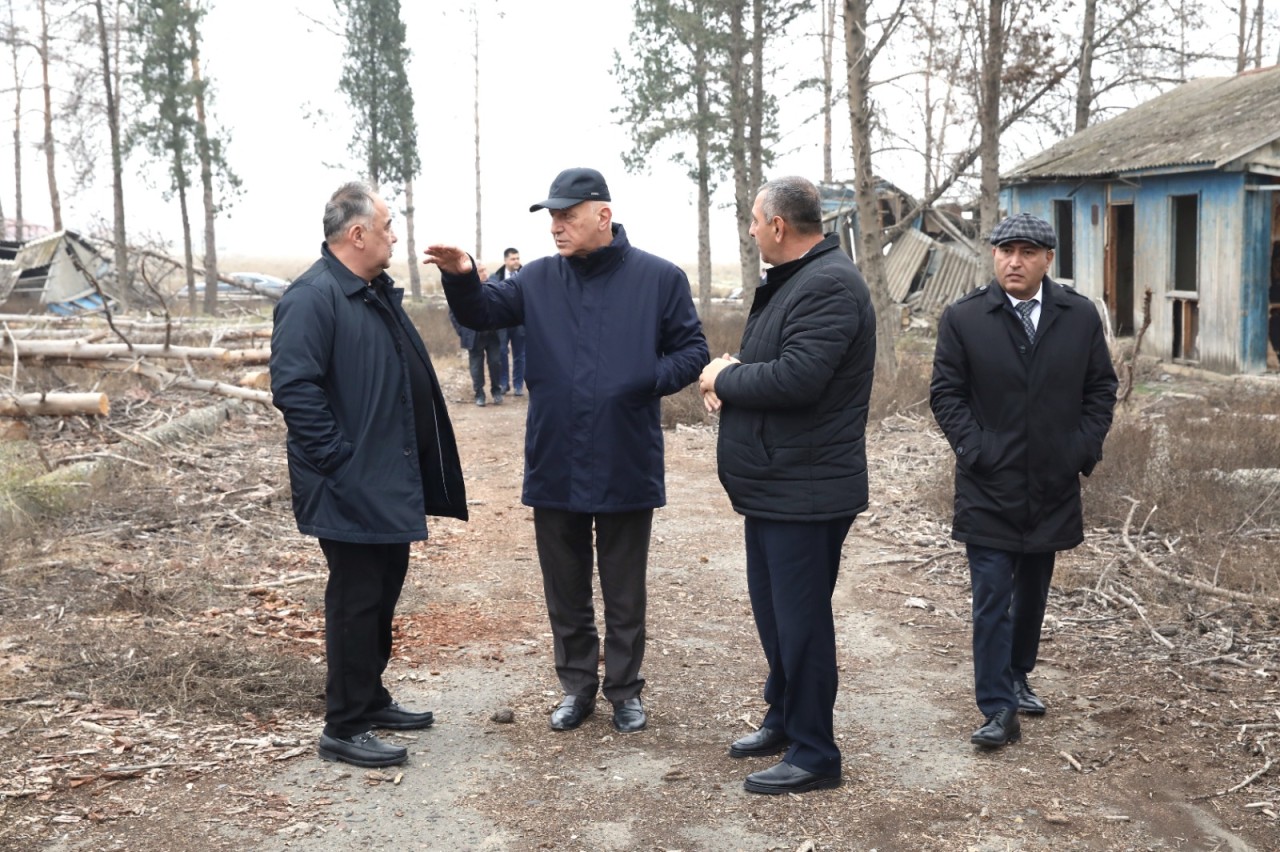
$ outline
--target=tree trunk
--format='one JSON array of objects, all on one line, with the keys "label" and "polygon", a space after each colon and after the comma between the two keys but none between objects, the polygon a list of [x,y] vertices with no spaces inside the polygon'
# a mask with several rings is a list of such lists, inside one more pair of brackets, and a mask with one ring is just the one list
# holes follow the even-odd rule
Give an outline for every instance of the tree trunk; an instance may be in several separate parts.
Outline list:
[{"label": "tree trunk", "polygon": [[408,264],[411,298],[415,301],[421,301],[422,293],[420,265],[416,258],[416,247],[414,234],[415,222],[414,187],[412,176],[407,176],[405,182],[405,213],[406,249],[408,256]]},{"label": "tree trunk", "polygon": [[186,280],[189,312],[194,316],[198,310],[198,304],[196,291],[192,235],[187,197],[185,164],[180,153],[181,148],[175,146],[174,161],[175,176],[177,183],[184,248],[184,271]]},{"label": "tree trunk", "polygon": [[473,102],[474,124],[475,186],[475,256],[478,262],[483,262],[482,239],[482,199],[480,111],[479,16],[476,4],[473,0],[472,8],[473,24],[473,32],[474,98]]},{"label": "tree trunk", "polygon": [[745,293],[752,291],[759,282],[759,260],[753,256],[754,241],[750,235],[754,195],[749,176],[746,132],[748,107],[748,91],[743,79],[746,51],[742,4],[732,3],[730,9],[730,28],[727,60],[729,91],[730,154],[733,176],[736,221],[738,232],[741,281]]},{"label": "tree trunk", "polygon": [[1248,11],[1248,0],[1238,0],[1238,29],[1236,74],[1244,71],[1247,65],[1248,54],[1247,37]]},{"label": "tree trunk", "polygon": [[822,62],[823,74],[821,83],[823,127],[823,182],[830,183],[833,179],[832,140],[833,134],[833,61],[836,0],[824,0],[823,7],[820,11],[822,15]]},{"label": "tree trunk", "polygon": [[16,26],[14,19],[14,3],[9,4],[12,60],[14,87],[14,128],[13,132],[14,154],[15,192],[14,239],[18,241],[25,240],[22,200],[22,154],[21,131],[22,106],[21,102],[22,88],[18,58],[18,40]]},{"label": "tree trunk", "polygon": [[41,42],[40,52],[44,109],[44,135],[43,144],[46,161],[53,230],[58,231],[63,230],[60,197],[56,176],[55,161],[55,145],[52,126],[53,118],[49,77],[49,53],[48,20],[46,10],[46,0],[40,0]]},{"label": "tree trunk", "polygon": [[114,233],[114,259],[118,298],[127,306],[130,299],[131,283],[125,221],[122,152],[118,97],[118,91],[112,69],[111,42],[108,35],[102,0],[93,0],[97,20],[111,153],[113,193]]},{"label": "tree trunk", "polygon": [[1076,98],[1074,131],[1078,133],[1088,126],[1091,111],[1093,96],[1092,65],[1095,45],[1096,15],[1097,0],[1085,0],[1079,68],[1079,84]]},{"label": "tree trunk", "polygon": [[709,72],[706,45],[702,39],[696,39],[694,49],[695,94],[697,110],[695,128],[695,141],[697,164],[698,265],[698,290],[701,310],[710,311],[712,293],[712,272],[710,236],[711,182],[710,143],[711,128],[707,125],[710,109],[710,96],[707,78]]},{"label": "tree trunk", "polygon": [[1003,0],[988,0],[988,11],[980,86],[979,122],[980,128],[981,185],[979,228],[980,235],[988,235],[999,219],[999,149],[1001,80],[1004,50],[1003,11]]},{"label": "tree trunk", "polygon": [[103,393],[50,393],[30,393],[15,397],[0,397],[0,417],[60,416],[76,415],[105,416],[109,414],[110,408],[108,397]]},{"label": "tree trunk", "polygon": [[218,276],[215,224],[217,212],[214,199],[212,154],[208,131],[204,92],[205,88],[201,72],[198,33],[194,24],[190,22],[188,32],[191,54],[192,76],[196,114],[196,131],[197,153],[200,163],[204,220],[204,246],[205,250],[204,271],[205,284],[204,301],[205,314],[213,315],[217,314]]},{"label": "tree trunk", "polygon": [[1264,0],[1257,0],[1257,5],[1254,18],[1255,36],[1254,68],[1262,68],[1263,54],[1264,10]]},{"label": "tree trunk", "polygon": [[877,319],[876,375],[878,381],[892,383],[897,373],[896,340],[900,310],[889,297],[883,250],[883,238],[875,187],[871,151],[870,58],[866,36],[867,0],[844,0],[844,20],[849,111],[852,130],[852,143],[855,173],[855,195],[858,213],[858,265],[869,287]]}]

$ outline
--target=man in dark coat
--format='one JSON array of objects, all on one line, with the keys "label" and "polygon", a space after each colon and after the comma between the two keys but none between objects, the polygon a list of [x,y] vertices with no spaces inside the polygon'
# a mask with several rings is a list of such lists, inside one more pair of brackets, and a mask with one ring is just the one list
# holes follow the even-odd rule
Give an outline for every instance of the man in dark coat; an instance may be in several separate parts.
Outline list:
[{"label": "man in dark coat", "polygon": [[[525,331],[523,325],[497,330],[500,351],[499,360],[501,384],[504,393],[510,391],[516,396],[522,396],[524,392],[526,360]],[[522,266],[518,248],[509,247],[504,250],[503,265],[490,277],[494,280],[501,281],[520,270]]]},{"label": "man in dark coat", "polygon": [[403,293],[386,273],[396,238],[387,205],[364,184],[348,183],[335,192],[325,207],[322,257],[290,286],[275,308],[270,367],[274,403],[284,416],[293,508],[300,532],[318,537],[330,570],[325,596],[327,678],[325,727],[319,742],[319,756],[360,766],[386,766],[405,762],[407,749],[380,741],[371,729],[422,729],[433,724],[433,713],[409,711],[394,701],[381,681],[392,652],[392,620],[407,569],[411,542],[428,538],[424,514],[466,519],[467,511],[460,461],[442,393],[423,341],[401,307]]},{"label": "man in dark coat", "polygon": [[953,538],[966,543],[972,586],[973,648],[976,701],[985,721],[970,739],[976,745],[993,749],[1020,739],[1018,711],[1038,716],[1047,710],[1026,679],[1036,663],[1043,617],[1057,551],[1073,548],[1084,539],[1079,475],[1089,475],[1101,458],[1104,440],[1111,425],[1117,383],[1098,314],[1089,300],[1047,276],[1057,242],[1050,224],[1025,212],[1002,221],[990,234],[996,279],[948,306],[940,321],[930,393],[932,411],[956,456]]},{"label": "man in dark coat", "polygon": [[467,327],[459,323],[451,309],[447,315],[459,338],[460,347],[468,352],[469,370],[472,382],[475,404],[481,407],[486,406],[485,385],[485,370],[487,364],[489,376],[491,394],[494,404],[502,404],[504,391],[501,381],[503,371],[501,341],[496,331],[478,331]]},{"label": "man in dark coat", "polygon": [[763,697],[769,706],[760,728],[730,745],[729,755],[740,758],[786,753],[777,765],[748,775],[743,786],[752,793],[781,794],[838,786],[841,779],[841,755],[834,738],[834,707],[838,683],[834,619],[831,604],[843,543],[856,515],[869,505],[865,434],[875,355],[875,316],[866,284],[834,234],[823,237],[821,202],[817,188],[805,178],[787,177],[768,182],[755,199],[751,232],[769,269],[752,302],[738,356],[721,356],[703,370],[700,385],[708,410],[720,410],[718,473],[735,510],[744,516],[747,581],[754,617],[769,669]]},{"label": "man in dark coat", "polygon": [[576,729],[593,710],[599,685],[599,642],[592,602],[592,531],[605,611],[605,668],[602,692],[613,705],[613,727],[624,733],[642,730],[648,722],[640,697],[644,682],[640,670],[645,648],[646,572],[653,510],[666,504],[660,400],[692,382],[709,357],[685,274],[674,264],[631,246],[621,225],[612,222],[611,198],[603,176],[595,169],[573,168],[555,177],[548,198],[529,210],[549,209],[558,255],[535,260],[501,281],[481,282],[471,258],[455,246],[428,247],[425,262],[438,264],[448,302],[462,323],[478,329],[526,326],[528,407],[523,503],[534,508],[534,528],[554,644],[556,669],[564,697],[550,719],[553,731]]}]

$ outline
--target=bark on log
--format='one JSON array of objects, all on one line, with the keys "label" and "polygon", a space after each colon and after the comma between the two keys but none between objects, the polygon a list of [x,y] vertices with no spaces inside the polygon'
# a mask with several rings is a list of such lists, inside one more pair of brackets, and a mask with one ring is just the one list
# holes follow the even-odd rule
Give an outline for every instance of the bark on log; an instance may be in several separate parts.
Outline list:
[{"label": "bark on log", "polygon": [[80,414],[98,416],[105,416],[109,414],[110,407],[107,395],[100,393],[30,393],[15,397],[0,397],[0,417],[26,417],[39,415],[60,416]]},{"label": "bark on log", "polygon": [[33,340],[10,340],[6,338],[0,345],[0,357],[12,357],[15,349],[19,358],[32,358],[82,360],[91,360],[146,357],[181,360],[216,360],[229,363],[250,364],[267,364],[271,352],[267,349],[231,349],[212,347],[165,346],[161,344],[83,344],[76,342]]},{"label": "bark on log", "polygon": [[130,362],[103,362],[85,361],[84,366],[125,373],[133,373],[142,375],[156,382],[161,388],[174,387],[211,393],[223,396],[255,402],[268,407],[272,407],[272,394],[268,391],[258,390],[216,381],[180,376],[141,360]]}]

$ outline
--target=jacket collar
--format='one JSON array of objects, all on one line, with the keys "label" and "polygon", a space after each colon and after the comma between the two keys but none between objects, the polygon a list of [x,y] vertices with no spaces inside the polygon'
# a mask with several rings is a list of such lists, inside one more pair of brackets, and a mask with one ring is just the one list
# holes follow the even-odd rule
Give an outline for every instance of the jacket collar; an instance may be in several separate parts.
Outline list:
[{"label": "jacket collar", "polygon": [[[1061,312],[1070,309],[1072,305],[1065,295],[1063,286],[1045,275],[1042,279],[1039,297],[1041,302],[1040,311],[1041,311],[1036,334],[1037,341],[1041,338]],[[985,300],[988,312],[1006,309],[1011,316],[1016,316],[1008,297],[994,277],[986,288]]]},{"label": "jacket collar", "polygon": [[780,286],[785,283],[801,269],[822,255],[839,248],[839,242],[837,234],[833,232],[827,235],[807,252],[800,257],[772,267],[766,271],[764,285],[769,287]]},{"label": "jacket collar", "polygon": [[[346,296],[350,297],[358,295],[368,286],[366,282],[344,265],[332,252],[326,243],[322,243],[321,250],[322,259],[326,264],[330,272]],[[385,287],[389,297],[398,302],[403,295],[403,290],[394,287],[394,280],[384,271],[377,276],[371,283]]]},{"label": "jacket collar", "polygon": [[611,243],[584,256],[564,258],[581,278],[589,278],[612,270],[629,250],[630,245],[622,225],[614,222],[611,226],[613,238]]},{"label": "jacket collar", "polygon": [[[1069,308],[1070,304],[1063,298],[1063,285],[1059,284],[1046,275],[1042,279],[1039,297],[1041,304],[1042,318],[1045,311],[1063,308]],[[988,310],[996,310],[1006,306],[1012,308],[1009,298],[994,276],[987,286],[985,297]]]}]

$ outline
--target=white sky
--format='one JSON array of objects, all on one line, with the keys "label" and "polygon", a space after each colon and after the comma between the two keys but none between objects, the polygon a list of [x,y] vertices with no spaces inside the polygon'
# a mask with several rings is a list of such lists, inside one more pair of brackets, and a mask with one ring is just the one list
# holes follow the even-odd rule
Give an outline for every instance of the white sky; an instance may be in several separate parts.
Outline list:
[{"label": "white sky", "polygon": [[[566,166],[593,166],[606,175],[614,200],[615,220],[624,224],[634,245],[690,265],[697,257],[695,188],[682,168],[668,162],[669,149],[657,152],[649,175],[629,175],[621,160],[631,141],[610,110],[622,101],[612,75],[615,48],[625,54],[632,22],[631,0],[481,0],[483,260],[493,263],[508,244],[519,248],[526,260],[551,252],[547,212],[529,214],[527,206],[545,197],[552,177]],[[243,182],[242,193],[218,221],[219,253],[308,260],[315,256],[322,238],[320,220],[324,201],[341,182],[359,176],[360,164],[350,152],[346,102],[337,88],[343,57],[343,42],[299,13],[330,14],[333,5],[323,0],[214,0],[203,33],[204,69],[216,88],[211,118],[229,136],[228,159]],[[451,242],[475,250],[472,33],[465,0],[448,3],[401,0],[412,56],[408,74],[415,96],[423,172],[415,184],[418,250],[433,241]],[[811,120],[821,101],[816,90],[791,93],[794,80],[820,75],[820,43],[815,35],[775,47],[768,62],[781,75],[774,89],[781,102],[778,158],[768,177],[797,172],[816,179],[821,173],[821,124]],[[135,158],[126,169],[126,218],[130,235],[159,234],[180,250],[178,205],[162,201],[158,187],[169,183],[162,166]],[[65,226],[86,231],[111,217],[110,178],[105,158],[97,173],[98,186],[71,198],[63,186]],[[730,186],[721,186],[715,197],[712,225],[713,262],[738,262]],[[24,157],[24,211],[28,221],[48,224],[44,159],[31,143]],[[909,191],[919,191],[916,162],[878,156],[876,169]],[[26,138],[38,142],[38,68],[28,73]],[[12,216],[12,168],[0,169],[6,215]],[[836,178],[851,174],[847,141],[835,153]],[[840,105],[835,114],[836,140],[848,140],[847,110]],[[920,123],[913,109],[898,108],[893,119],[901,128]],[[199,252],[201,211],[197,186],[192,209]],[[882,104],[894,94],[889,87],[875,91]],[[404,220],[399,221],[400,251],[404,252]],[[837,77],[844,74],[843,58],[837,57]],[[806,28],[817,32],[817,12]]]},{"label": "white sky", "polygon": [[[545,198],[552,178],[564,167],[589,166],[599,169],[609,182],[615,215],[635,245],[681,263],[697,260],[695,187],[662,151],[649,175],[627,174],[621,159],[631,142],[610,111],[621,99],[612,76],[614,49],[625,51],[633,17],[630,0],[481,0],[481,148],[484,260],[500,259],[504,247],[516,245],[527,260],[553,251],[547,212],[528,213],[528,205]],[[301,4],[285,0],[215,0],[203,33],[205,70],[215,87],[213,119],[229,133],[228,160],[243,182],[242,193],[218,223],[217,242],[221,253],[291,258],[314,258],[322,238],[320,219],[325,200],[341,182],[359,177],[360,163],[350,152],[346,102],[337,88],[343,57],[343,41],[302,17],[299,7],[328,13],[329,2]],[[474,251],[475,220],[472,39],[470,19],[456,4],[402,0],[402,12],[412,53],[409,77],[415,95],[423,171],[415,184],[418,251],[430,242],[448,241]],[[159,233],[180,247],[177,203],[167,204],[135,177],[126,183],[126,220],[130,233]],[[109,171],[103,166],[96,189],[64,202],[64,223],[86,229],[95,216],[110,221]],[[713,256],[717,263],[735,263],[738,255],[728,187],[723,187],[713,217]],[[48,220],[43,160],[32,150],[23,180],[28,221]],[[784,159],[778,166],[817,178],[821,172],[820,124],[810,123],[808,151]],[[153,184],[168,185],[161,166],[136,159],[126,174],[155,173]],[[813,39],[803,74],[820,73],[819,44]],[[404,251],[404,222],[399,220],[397,251]],[[816,110],[819,98],[810,92],[806,115]],[[27,134],[35,142],[40,128],[34,119]],[[201,216],[197,186],[192,218]],[[309,118],[320,109],[329,120]]]}]

